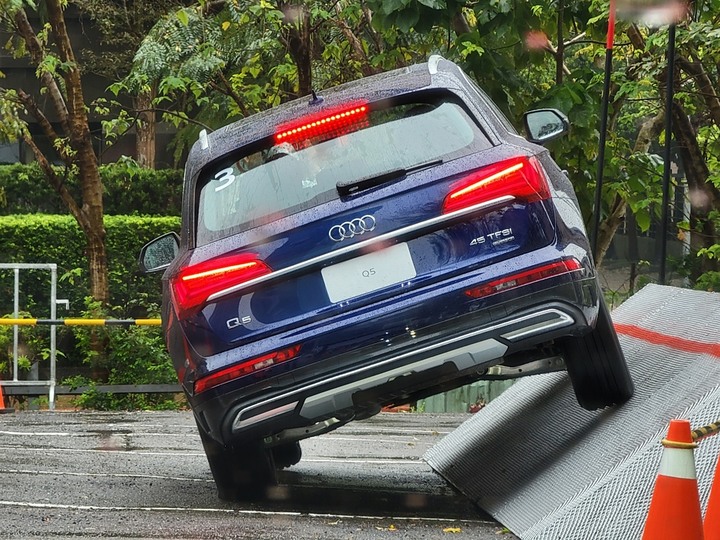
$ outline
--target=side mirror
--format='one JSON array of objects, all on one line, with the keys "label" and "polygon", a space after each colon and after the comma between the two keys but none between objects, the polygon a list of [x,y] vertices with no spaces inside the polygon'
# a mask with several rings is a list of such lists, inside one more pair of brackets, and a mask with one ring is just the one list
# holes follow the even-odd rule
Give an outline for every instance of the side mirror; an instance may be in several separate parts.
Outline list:
[{"label": "side mirror", "polygon": [[176,256],[179,250],[179,238],[176,233],[170,232],[159,237],[147,243],[141,250],[139,258],[139,264],[141,273],[146,274],[158,272],[167,268],[172,262]]},{"label": "side mirror", "polygon": [[555,109],[539,109],[524,113],[524,124],[529,141],[538,144],[543,144],[553,140],[563,135],[569,131],[569,122],[566,116],[561,112]]}]

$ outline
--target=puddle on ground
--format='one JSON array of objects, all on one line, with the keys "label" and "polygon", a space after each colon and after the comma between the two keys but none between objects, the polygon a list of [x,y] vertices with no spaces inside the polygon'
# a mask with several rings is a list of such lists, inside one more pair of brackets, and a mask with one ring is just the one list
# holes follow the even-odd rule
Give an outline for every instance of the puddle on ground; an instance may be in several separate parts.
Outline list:
[{"label": "puddle on ground", "polygon": [[132,451],[138,449],[131,444],[131,430],[119,429],[121,430],[92,430],[87,432],[89,436],[98,437],[100,440],[98,446],[94,447],[93,450],[108,451]]}]

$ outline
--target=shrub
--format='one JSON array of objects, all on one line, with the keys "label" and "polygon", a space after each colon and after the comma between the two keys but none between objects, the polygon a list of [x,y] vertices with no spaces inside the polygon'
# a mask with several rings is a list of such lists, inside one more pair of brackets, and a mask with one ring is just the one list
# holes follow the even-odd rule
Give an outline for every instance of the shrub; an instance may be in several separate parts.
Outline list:
[{"label": "shrub", "polygon": [[[57,263],[59,278],[57,297],[70,299],[71,312],[82,308],[89,289],[88,271],[85,256],[85,238],[72,216],[49,215],[0,216],[0,263]],[[111,299],[112,305],[120,307],[120,313],[127,317],[143,316],[144,304],[160,304],[160,284],[158,275],[142,276],[137,274],[137,257],[142,246],[150,240],[168,231],[179,230],[179,217],[106,216],[105,223]],[[20,274],[21,307],[40,318],[49,316],[50,272],[38,270],[23,270]],[[3,270],[0,274],[0,316],[13,312],[14,281],[12,272]]]},{"label": "shrub", "polygon": [[[165,346],[160,328],[151,327],[129,326],[131,327],[78,327],[74,329],[78,350],[86,364],[95,363],[95,352],[91,347],[92,334],[103,339],[106,345],[104,362],[108,370],[107,384],[171,384],[177,382],[177,378]],[[76,376],[63,380],[63,383],[76,387],[89,385],[89,389],[74,401],[78,407],[105,410],[130,409],[175,409],[181,407],[183,403],[166,394],[112,394],[99,392],[96,387],[96,381],[84,376]],[[159,317],[157,306],[147,306],[150,316]],[[99,308],[90,301],[88,313],[95,313]],[[114,317],[112,310],[107,313],[108,317]]]},{"label": "shrub", "polygon": [[[106,215],[147,215],[176,216],[180,215],[183,171],[178,169],[156,170],[144,169],[125,162],[100,166],[101,181],[104,187],[104,211]],[[37,163],[23,164],[0,165],[0,215],[24,214],[28,213],[67,214],[67,209],[49,183]],[[77,177],[73,171],[58,167],[58,172],[72,194],[79,200],[79,186]]]},{"label": "shrub", "polygon": [[[26,372],[30,370],[36,351],[41,354],[46,351],[46,344],[47,340],[42,335],[42,329],[31,327],[23,326],[18,328],[18,368],[19,372]],[[0,379],[11,379],[13,375],[13,354],[14,332],[12,326],[0,325]],[[27,313],[21,312],[17,315],[20,317],[30,316]]]}]

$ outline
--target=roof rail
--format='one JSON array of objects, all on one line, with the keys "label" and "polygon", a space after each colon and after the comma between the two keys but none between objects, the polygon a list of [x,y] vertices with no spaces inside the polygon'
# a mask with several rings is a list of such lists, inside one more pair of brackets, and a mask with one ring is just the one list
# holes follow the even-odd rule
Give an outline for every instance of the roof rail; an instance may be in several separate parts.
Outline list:
[{"label": "roof rail", "polygon": [[428,70],[431,75],[437,74],[438,70],[438,65],[441,60],[445,59],[440,55],[435,54],[430,56],[428,60]]},{"label": "roof rail", "polygon": [[199,134],[199,139],[202,150],[206,150],[210,147],[209,146],[208,134],[206,129],[202,129]]}]

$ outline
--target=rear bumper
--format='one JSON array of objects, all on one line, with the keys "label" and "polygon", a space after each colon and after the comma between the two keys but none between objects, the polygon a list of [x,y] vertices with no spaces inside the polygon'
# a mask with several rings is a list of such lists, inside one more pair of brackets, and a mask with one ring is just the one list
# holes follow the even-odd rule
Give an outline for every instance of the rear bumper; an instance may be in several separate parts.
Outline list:
[{"label": "rear bumper", "polygon": [[425,372],[445,365],[452,366],[457,373],[492,364],[506,354],[509,348],[507,342],[516,342],[529,337],[536,336],[564,328],[575,324],[575,318],[564,310],[554,307],[536,311],[494,326],[477,330],[416,350],[397,355],[371,365],[367,365],[301,386],[274,398],[237,409],[231,427],[232,433],[237,433],[257,423],[260,412],[279,403],[287,403],[278,408],[284,409],[291,404],[296,405],[291,409],[306,421],[315,421],[326,418],[336,412],[351,409],[356,405],[353,398],[359,393],[385,384],[404,376]]},{"label": "rear bumper", "polygon": [[297,439],[316,434],[312,429],[302,429],[333,418],[339,421],[374,414],[383,403],[390,402],[456,381],[481,379],[489,368],[503,362],[503,358],[564,336],[586,332],[594,323],[597,308],[596,281],[592,278],[565,284],[509,302],[504,311],[511,314],[489,322],[482,310],[445,323],[440,328],[428,329],[420,340],[409,338],[407,342],[357,351],[353,363],[342,357],[331,358],[305,370],[300,369],[248,387],[234,388],[229,383],[214,397],[193,402],[193,409],[199,421],[215,439],[224,442],[241,439],[270,437],[284,430],[292,430]]}]

